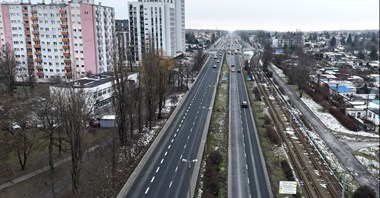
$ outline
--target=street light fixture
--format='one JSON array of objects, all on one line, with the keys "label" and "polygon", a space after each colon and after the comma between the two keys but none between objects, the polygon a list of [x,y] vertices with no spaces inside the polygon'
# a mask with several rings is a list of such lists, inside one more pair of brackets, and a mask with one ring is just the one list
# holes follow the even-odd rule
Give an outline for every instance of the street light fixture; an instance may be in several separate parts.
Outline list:
[{"label": "street light fixture", "polygon": [[197,162],[197,159],[190,160],[184,159],[182,159],[182,162],[188,163],[188,168],[190,169],[188,169],[189,185],[189,196],[187,197],[191,198],[191,173],[190,175],[191,170],[190,172],[191,167],[191,163],[193,163]]}]

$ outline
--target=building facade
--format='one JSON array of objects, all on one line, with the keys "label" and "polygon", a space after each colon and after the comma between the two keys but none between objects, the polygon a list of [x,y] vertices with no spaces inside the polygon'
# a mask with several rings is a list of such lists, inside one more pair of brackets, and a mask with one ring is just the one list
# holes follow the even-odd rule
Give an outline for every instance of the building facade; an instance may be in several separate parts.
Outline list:
[{"label": "building facade", "polygon": [[116,39],[115,32],[114,8],[94,4],[94,0],[74,0],[70,1],[60,0],[55,0],[48,4],[43,3],[31,4],[30,1],[27,3],[0,3],[0,46],[8,45],[15,55],[16,64],[15,73],[15,80],[21,82],[33,79],[39,82],[46,82],[54,78],[63,78],[71,81],[90,74],[98,74],[112,70],[112,55]]},{"label": "building facade", "polygon": [[130,48],[135,61],[140,61],[142,54],[148,46],[153,46],[162,51],[165,56],[175,56],[176,52],[181,51],[185,51],[185,17],[184,0],[140,0],[136,2],[131,2],[128,4],[129,10],[130,32]]},{"label": "building facade", "polygon": [[116,20],[116,24],[115,26],[116,28],[117,42],[119,54],[118,58],[126,65],[129,65],[129,61],[132,63],[133,61],[127,59],[131,59],[130,49],[129,51],[130,46],[129,37],[129,21],[127,20]]}]

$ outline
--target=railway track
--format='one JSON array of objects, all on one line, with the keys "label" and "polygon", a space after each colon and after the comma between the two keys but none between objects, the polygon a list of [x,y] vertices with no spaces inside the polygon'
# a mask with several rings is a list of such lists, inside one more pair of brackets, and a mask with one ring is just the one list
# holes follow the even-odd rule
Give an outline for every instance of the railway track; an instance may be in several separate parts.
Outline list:
[{"label": "railway track", "polygon": [[[264,99],[269,108],[269,112],[276,127],[276,129],[282,140],[285,144],[287,149],[287,152],[297,176],[301,181],[301,187],[305,197],[341,197],[341,186],[335,177],[327,167],[324,162],[319,156],[318,150],[314,148],[313,144],[300,127],[305,127],[300,120],[291,121],[291,128],[294,133],[294,136],[286,132],[289,127],[290,118],[293,119],[293,115],[285,108],[288,104],[283,100],[279,99],[278,94],[273,94],[272,100],[270,96],[272,92],[279,93],[273,82],[268,78],[262,77],[266,79],[268,87],[264,86],[259,82],[257,82],[260,92],[264,95]],[[257,75],[255,73],[255,79],[259,79]]]}]

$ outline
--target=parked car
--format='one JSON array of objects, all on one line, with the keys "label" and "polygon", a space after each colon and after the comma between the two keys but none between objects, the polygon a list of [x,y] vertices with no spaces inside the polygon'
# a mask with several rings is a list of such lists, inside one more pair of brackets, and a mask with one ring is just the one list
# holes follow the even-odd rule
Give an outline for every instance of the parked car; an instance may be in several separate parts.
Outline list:
[{"label": "parked car", "polygon": [[97,118],[93,117],[91,119],[90,117],[89,125],[92,127],[96,128],[100,127],[100,122]]}]

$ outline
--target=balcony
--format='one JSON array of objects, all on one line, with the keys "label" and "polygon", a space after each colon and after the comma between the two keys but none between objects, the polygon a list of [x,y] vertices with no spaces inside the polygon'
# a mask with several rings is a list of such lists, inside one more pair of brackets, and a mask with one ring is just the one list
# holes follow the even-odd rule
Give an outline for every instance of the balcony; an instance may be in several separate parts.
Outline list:
[{"label": "balcony", "polygon": [[29,30],[25,30],[25,34],[30,34],[30,31]]},{"label": "balcony", "polygon": [[33,52],[31,51],[27,51],[27,55],[33,55]]},{"label": "balcony", "polygon": [[59,10],[59,13],[62,14],[66,14],[66,10]]},{"label": "balcony", "polygon": [[43,66],[39,65],[37,65],[36,68],[38,70],[42,70],[43,68]]},{"label": "balcony", "polygon": [[67,45],[63,45],[63,49],[69,49],[69,46]]},{"label": "balcony", "polygon": [[27,41],[31,41],[31,37],[25,37],[26,42]]},{"label": "balcony", "polygon": [[69,39],[67,38],[62,38],[62,42],[67,43],[69,42]]},{"label": "balcony", "polygon": [[39,49],[42,47],[39,45],[34,45],[34,48]]},{"label": "balcony", "polygon": [[44,75],[43,72],[37,72],[38,77],[39,76],[43,76]]},{"label": "balcony", "polygon": [[36,23],[35,23],[33,24],[32,25],[33,28],[38,28],[40,26]]},{"label": "balcony", "polygon": [[61,24],[61,26],[60,24],[61,28],[68,28],[68,25],[66,24]]},{"label": "balcony", "polygon": [[41,63],[42,61],[42,59],[38,58],[37,59],[36,57],[35,62]]},{"label": "balcony", "polygon": [[67,77],[72,77],[72,73],[70,72],[66,72],[65,75]]},{"label": "balcony", "polygon": [[66,59],[65,58],[64,63],[68,64],[72,62],[70,61],[72,60]]},{"label": "balcony", "polygon": [[29,23],[24,23],[24,27],[29,27]]},{"label": "balcony", "polygon": [[25,21],[29,20],[29,17],[28,16],[24,16],[23,19]]},{"label": "balcony", "polygon": [[63,21],[67,21],[67,17],[60,17],[60,20]]},{"label": "balcony", "polygon": [[40,40],[41,39],[36,37],[34,38],[33,39],[34,42],[39,42]]},{"label": "balcony", "polygon": [[36,16],[32,16],[31,19],[33,21],[37,21],[38,19],[38,17]]},{"label": "balcony", "polygon": [[27,9],[23,9],[22,12],[23,13],[28,13],[28,10]]},{"label": "balcony", "polygon": [[70,55],[70,53],[69,52],[65,52],[62,54],[66,57],[69,57]]},{"label": "balcony", "polygon": [[26,44],[26,48],[32,48],[32,44]]},{"label": "balcony", "polygon": [[32,8],[31,13],[35,14],[36,12],[37,14],[37,10],[33,9]]},{"label": "balcony", "polygon": [[71,70],[72,69],[71,66],[65,66],[64,69],[67,70]]},{"label": "balcony", "polygon": [[67,36],[68,34],[68,32],[66,31],[62,31],[61,34]]},{"label": "balcony", "polygon": [[32,34],[37,35],[39,34],[39,31],[32,31]]},{"label": "balcony", "polygon": [[39,51],[35,51],[35,53],[33,53],[37,56],[40,56],[41,54],[41,52]]}]

